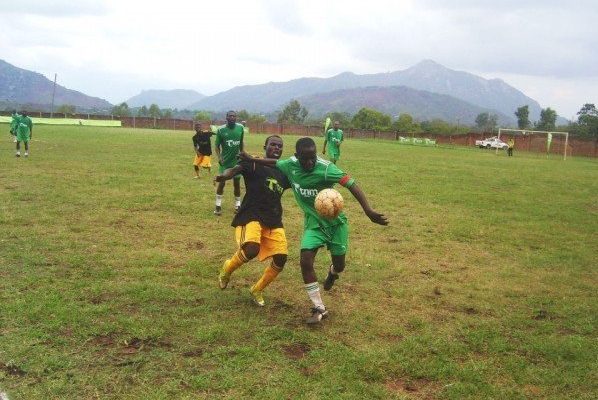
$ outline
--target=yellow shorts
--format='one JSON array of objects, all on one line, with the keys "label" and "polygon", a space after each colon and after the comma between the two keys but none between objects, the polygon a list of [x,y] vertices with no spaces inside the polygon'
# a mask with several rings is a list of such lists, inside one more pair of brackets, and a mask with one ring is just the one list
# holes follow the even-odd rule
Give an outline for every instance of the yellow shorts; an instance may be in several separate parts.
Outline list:
[{"label": "yellow shorts", "polygon": [[207,168],[211,168],[211,156],[206,155],[198,156],[196,153],[194,160],[193,165],[199,167]]},{"label": "yellow shorts", "polygon": [[288,254],[287,243],[284,228],[273,228],[273,229],[262,227],[260,223],[256,221],[250,221],[247,225],[241,226],[237,226],[235,230],[235,238],[240,248],[246,242],[260,243],[260,250],[258,254],[258,260],[262,261],[277,254]]}]

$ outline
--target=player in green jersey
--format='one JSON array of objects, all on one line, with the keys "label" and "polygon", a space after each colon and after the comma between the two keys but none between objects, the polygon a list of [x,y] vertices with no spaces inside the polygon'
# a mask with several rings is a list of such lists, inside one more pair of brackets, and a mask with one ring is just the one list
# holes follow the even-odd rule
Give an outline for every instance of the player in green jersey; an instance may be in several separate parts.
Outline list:
[{"label": "player in green jersey", "polygon": [[315,258],[319,248],[326,246],[330,252],[332,260],[324,286],[324,290],[330,290],[341,273],[345,268],[345,255],[348,249],[348,224],[346,216],[342,213],[336,218],[331,220],[320,217],[314,207],[314,202],[318,192],[324,189],[333,187],[337,183],[347,188],[360,204],[364,212],[372,222],[382,225],[388,225],[386,217],[371,208],[364,193],[350,176],[328,161],[317,157],[316,145],[311,138],[303,137],[296,142],[296,152],[294,156],[286,160],[257,159],[244,152],[241,153],[241,159],[267,165],[276,165],[289,180],[297,203],[304,213],[304,231],[301,241],[300,263],[306,291],[314,306],[311,315],[306,322],[310,324],[318,323],[329,314],[322,300],[314,267]]},{"label": "player in green jersey", "polygon": [[14,110],[11,116],[10,131],[10,133],[13,137],[13,142],[17,143],[17,137],[16,139],[18,123],[19,125],[20,116],[16,110]]},{"label": "player in green jersey", "polygon": [[25,150],[24,156],[28,158],[29,145],[32,135],[33,124],[31,119],[27,115],[24,110],[21,114],[17,128],[17,132],[16,139],[17,139],[16,146],[16,157],[20,157],[20,141],[24,142]]},{"label": "player in green jersey", "polygon": [[[236,123],[237,116],[235,111],[228,111],[226,115],[227,124],[218,128],[215,141],[215,152],[219,162],[219,175],[223,174],[224,170],[235,167],[238,161],[237,158],[239,152],[243,150],[243,143],[244,129],[242,125]],[[221,209],[225,180],[218,183],[216,191],[216,197],[214,215],[222,215],[222,207]],[[235,211],[237,211],[241,204],[240,189],[240,175],[234,177],[233,181],[235,201]]]},{"label": "player in green jersey", "polygon": [[343,135],[343,131],[339,129],[340,123],[339,121],[335,121],[333,125],[333,129],[329,129],[326,133],[326,135],[323,147],[323,154],[326,154],[326,147],[328,143],[330,159],[335,165],[340,157],[340,146],[344,139]]}]

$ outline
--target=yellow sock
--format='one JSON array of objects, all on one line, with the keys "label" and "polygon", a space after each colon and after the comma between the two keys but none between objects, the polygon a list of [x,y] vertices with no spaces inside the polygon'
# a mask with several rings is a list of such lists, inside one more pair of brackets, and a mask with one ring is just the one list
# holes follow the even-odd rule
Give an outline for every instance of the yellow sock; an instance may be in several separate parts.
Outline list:
[{"label": "yellow sock", "polygon": [[240,267],[240,266],[248,261],[247,256],[246,258],[245,254],[242,249],[238,249],[236,253],[232,256],[228,264],[225,266],[224,271],[228,274],[230,274]]},{"label": "yellow sock", "polygon": [[269,266],[266,267],[261,278],[259,280],[252,288],[252,291],[261,291],[265,289],[277,276],[280,272],[282,270],[272,262]]}]

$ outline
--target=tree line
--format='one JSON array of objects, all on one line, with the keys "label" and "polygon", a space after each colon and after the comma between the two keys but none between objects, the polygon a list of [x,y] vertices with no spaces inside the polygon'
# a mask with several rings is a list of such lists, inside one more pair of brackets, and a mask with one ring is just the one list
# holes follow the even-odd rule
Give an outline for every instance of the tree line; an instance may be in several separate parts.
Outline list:
[{"label": "tree line", "polygon": [[[367,130],[388,131],[411,133],[428,133],[448,135],[467,133],[473,129],[482,132],[495,132],[498,127],[498,116],[487,112],[479,113],[476,118],[474,127],[462,124],[457,120],[457,124],[438,119],[418,121],[408,113],[402,113],[394,118],[389,115],[371,108],[363,107],[354,115],[344,112],[337,111],[327,113],[324,118],[329,117],[334,121],[338,120],[342,127]],[[549,131],[566,131],[579,136],[598,138],[598,111],[594,103],[585,103],[577,113],[577,121],[571,121],[567,124],[557,126],[557,112],[549,107],[541,110],[540,120],[532,122],[529,117],[529,105],[524,105],[516,109],[514,113],[517,120],[518,129],[523,129]],[[246,110],[237,110],[237,120],[258,123],[262,123],[275,118],[278,123],[286,123],[312,125],[318,125],[322,123],[322,118],[311,118],[307,109],[296,100],[291,100],[284,108],[273,115],[257,114],[250,113]],[[214,114],[208,111],[179,110],[167,108],[162,109],[155,104],[135,108],[131,108],[124,102],[113,107],[111,111],[112,115],[123,117],[182,118],[191,118],[195,120],[213,120]],[[75,107],[71,105],[62,105],[57,109],[57,113],[70,114],[75,114]]]}]

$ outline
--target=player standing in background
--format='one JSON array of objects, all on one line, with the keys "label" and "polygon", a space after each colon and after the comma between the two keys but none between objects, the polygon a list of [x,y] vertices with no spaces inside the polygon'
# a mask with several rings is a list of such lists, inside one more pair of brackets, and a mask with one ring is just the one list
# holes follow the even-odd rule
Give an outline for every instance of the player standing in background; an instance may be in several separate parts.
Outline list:
[{"label": "player standing in background", "polygon": [[515,143],[514,139],[512,136],[508,141],[508,148],[507,152],[508,156],[513,156],[513,151]]},{"label": "player standing in background", "polygon": [[208,173],[211,173],[211,157],[212,153],[211,142],[211,136],[214,134],[210,131],[203,130],[204,125],[198,122],[193,125],[196,133],[192,138],[193,144],[196,154],[193,162],[195,173],[195,178],[199,178],[199,167],[201,167],[208,170]]},{"label": "player standing in background", "polygon": [[[246,188],[246,192],[241,205],[232,222],[232,226],[235,227],[235,235],[239,248],[231,258],[225,261],[219,276],[219,285],[221,289],[225,289],[230,281],[231,274],[245,263],[256,257],[261,261],[271,258],[270,264],[266,267],[260,280],[251,287],[250,291],[256,304],[264,307],[263,291],[277,276],[282,271],[287,259],[287,243],[282,221],[282,212],[281,197],[284,190],[290,187],[287,179],[278,169],[248,161],[242,161],[234,167],[226,170],[215,178],[217,182],[222,182],[239,174],[243,175]],[[264,145],[265,157],[277,160],[282,155],[283,141],[277,134],[267,138]]]},{"label": "player standing in background", "polygon": [[308,325],[318,323],[329,314],[322,300],[314,267],[314,262],[318,249],[325,245],[330,252],[332,260],[327,277],[324,282],[324,290],[330,290],[341,273],[345,268],[345,256],[348,249],[348,222],[344,213],[331,220],[320,217],[314,207],[315,198],[320,191],[327,188],[331,188],[337,183],[347,188],[360,204],[364,212],[372,222],[382,225],[388,225],[386,217],[371,208],[365,195],[352,178],[329,161],[318,158],[315,143],[311,138],[303,137],[296,142],[296,152],[294,156],[286,160],[256,159],[244,152],[240,154],[242,159],[265,165],[275,165],[288,179],[294,192],[295,200],[304,213],[304,230],[301,242],[300,264],[304,283],[306,291],[314,306],[311,310],[312,314],[307,320]]},{"label": "player standing in background", "polygon": [[17,143],[17,137],[16,139],[18,124],[19,124],[20,116],[16,110],[14,110],[11,116],[10,131],[10,133],[13,137],[13,142]]},{"label": "player standing in background", "polygon": [[25,111],[22,111],[17,128],[17,132],[16,139],[17,139],[16,146],[16,157],[20,157],[20,141],[24,142],[25,148],[25,152],[23,156],[28,157],[29,146],[29,142],[32,138],[32,134],[33,124],[31,119],[27,115]]},{"label": "player standing in background", "polygon": [[[219,161],[219,174],[223,174],[226,169],[234,167],[238,163],[237,156],[243,149],[243,142],[244,130],[242,125],[236,123],[237,116],[235,111],[228,111],[226,115],[227,124],[218,128],[215,141],[215,152]],[[225,181],[220,181],[216,190],[216,197],[214,215],[222,215],[222,207],[221,209]],[[241,204],[240,191],[240,176],[238,175],[233,178],[235,202],[235,211],[237,211]]]},{"label": "player standing in background", "polygon": [[329,145],[329,151],[330,159],[335,165],[340,157],[340,146],[344,139],[343,135],[343,131],[339,129],[340,123],[339,121],[335,121],[332,129],[327,130],[323,148],[322,154],[326,154],[326,150],[327,142]]}]

